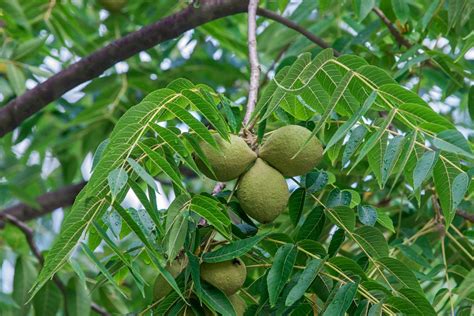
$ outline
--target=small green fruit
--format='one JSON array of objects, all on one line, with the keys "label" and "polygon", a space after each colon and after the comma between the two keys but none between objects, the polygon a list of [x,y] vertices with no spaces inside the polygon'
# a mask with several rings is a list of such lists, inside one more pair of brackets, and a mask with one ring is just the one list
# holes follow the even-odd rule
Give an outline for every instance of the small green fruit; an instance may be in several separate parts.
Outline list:
[{"label": "small green fruit", "polygon": [[128,0],[99,0],[98,2],[102,7],[111,12],[118,12],[126,5],[127,1]]},{"label": "small green fruit", "polygon": [[247,304],[246,303],[238,294],[235,294],[228,297],[229,300],[233,306],[237,316],[243,316],[247,308]]},{"label": "small green fruit", "polygon": [[243,210],[250,216],[261,223],[267,223],[271,222],[285,210],[289,197],[288,186],[283,176],[278,171],[267,164],[262,159],[258,158],[256,162],[249,171],[242,176],[237,190],[237,197]]},{"label": "small green fruit", "polygon": [[287,177],[291,177],[305,174],[310,171],[322,160],[323,154],[323,149],[321,143],[314,135],[310,141],[296,157],[292,158],[301,148],[312,134],[309,130],[303,127],[295,125],[289,125],[275,130],[265,142],[259,152],[259,156]]},{"label": "small green fruit", "polygon": [[240,259],[234,259],[232,260],[216,263],[203,263],[200,268],[201,278],[208,283],[219,289],[227,295],[231,295],[237,292],[243,285],[245,281],[247,273],[245,264]]},{"label": "small green fruit", "polygon": [[235,135],[230,135],[230,142],[228,142],[222,138],[219,134],[212,135],[220,147],[219,151],[207,143],[201,142],[201,147],[214,173],[214,175],[199,158],[196,158],[196,163],[200,170],[208,177],[214,180],[224,182],[232,180],[244,173],[248,167],[256,158],[256,154],[248,146],[243,139]]},{"label": "small green fruit", "polygon": [[[170,284],[166,281],[162,274],[157,276],[154,285],[154,300],[157,301],[161,299],[171,292],[172,288]],[[170,263],[165,269],[175,278],[184,270],[187,264],[187,260],[185,259],[177,259]]]}]

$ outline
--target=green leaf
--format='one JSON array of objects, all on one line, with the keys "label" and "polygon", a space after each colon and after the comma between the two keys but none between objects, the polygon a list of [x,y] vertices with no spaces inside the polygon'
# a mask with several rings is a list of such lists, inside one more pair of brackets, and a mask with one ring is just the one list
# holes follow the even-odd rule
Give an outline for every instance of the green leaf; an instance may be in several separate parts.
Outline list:
[{"label": "green leaf", "polygon": [[296,284],[290,291],[285,301],[285,306],[291,306],[301,298],[312,283],[322,268],[324,264],[325,260],[321,259],[313,259],[309,261],[304,270],[301,274]]},{"label": "green leaf", "polygon": [[422,183],[428,179],[430,175],[433,168],[437,161],[439,156],[439,152],[429,151],[424,153],[420,160],[418,160],[414,169],[413,173],[413,177],[414,189],[415,191],[420,187]]},{"label": "green leaf", "polygon": [[205,142],[206,142],[218,150],[218,145],[210,132],[204,124],[198,120],[190,113],[179,105],[169,106],[166,109],[178,118],[183,122],[188,125],[191,130],[195,132],[198,137]]},{"label": "green leaf", "polygon": [[348,191],[336,188],[332,190],[331,191],[327,197],[326,206],[328,207],[345,206],[349,206],[351,203],[352,198],[352,194]]},{"label": "green leaf", "polygon": [[462,155],[472,159],[474,159],[474,155],[473,155],[469,144],[462,134],[456,130],[447,130],[438,134],[434,137],[433,144],[438,148],[444,151]]},{"label": "green leaf", "polygon": [[226,238],[230,238],[229,232],[231,223],[230,219],[227,213],[224,212],[219,202],[215,201],[214,199],[210,198],[200,195],[195,195],[192,199],[190,209],[202,217],[207,220],[210,225],[214,226],[214,228]]},{"label": "green leaf", "polygon": [[359,205],[357,209],[358,213],[359,221],[365,225],[372,226],[374,226],[378,219],[377,210],[373,207],[369,205]]},{"label": "green leaf", "polygon": [[200,296],[202,295],[202,287],[200,275],[200,265],[199,258],[195,255],[192,253],[188,251],[186,251],[187,256],[189,260],[189,263],[190,273],[196,289],[196,293]]},{"label": "green leaf", "polygon": [[77,277],[74,277],[69,280],[66,293],[67,293],[66,303],[67,311],[68,316],[89,316],[91,308],[91,296],[90,296],[85,283]]},{"label": "green leaf", "polygon": [[388,256],[389,252],[388,245],[382,233],[377,228],[369,226],[363,226],[356,229],[353,234],[353,238],[368,255],[374,258],[379,258]]},{"label": "green leaf", "polygon": [[315,207],[306,217],[303,223],[299,229],[296,240],[302,240],[307,239],[314,240],[318,240],[319,237],[324,227],[325,222],[325,218],[324,211],[321,207]]},{"label": "green leaf", "polygon": [[267,283],[270,305],[275,306],[279,296],[291,273],[296,259],[297,252],[296,247],[292,244],[285,244],[279,248],[274,258],[272,266],[267,276]]},{"label": "green leaf", "polygon": [[136,174],[149,186],[153,188],[155,192],[158,192],[158,189],[156,185],[155,181],[151,175],[140,165],[133,159],[128,157],[127,161],[130,165]]},{"label": "green leaf", "polygon": [[357,292],[358,287],[359,283],[349,283],[340,287],[337,291],[332,301],[331,301],[322,315],[326,316],[339,315],[344,315],[350,306]]},{"label": "green leaf", "polygon": [[397,108],[403,115],[406,119],[415,125],[420,126],[428,126],[428,124],[437,126],[437,130],[427,129],[437,133],[439,130],[454,129],[454,125],[447,119],[439,114],[429,107],[415,103],[403,103]]},{"label": "green leaf", "polygon": [[328,249],[328,253],[329,257],[332,257],[339,251],[340,247],[345,240],[345,230],[341,228],[338,228],[334,233],[331,239]]},{"label": "green leaf", "polygon": [[385,154],[387,147],[388,133],[384,133],[381,138],[373,147],[369,152],[367,156],[370,168],[374,174],[378,184],[381,189],[383,188],[383,180],[382,178],[384,154]]},{"label": "green leaf", "polygon": [[473,120],[474,122],[474,85],[469,88],[468,99],[468,111],[470,115],[472,121]]},{"label": "green leaf", "polygon": [[38,293],[33,300],[33,306],[35,311],[35,315],[55,315],[58,311],[61,304],[62,298],[61,292],[53,281],[48,281],[45,285]]},{"label": "green leaf", "polygon": [[367,132],[367,128],[364,125],[360,125],[353,129],[347,142],[343,153],[342,162],[342,166],[345,167],[354,153],[362,142]]},{"label": "green leaf", "polygon": [[168,129],[160,126],[157,124],[152,124],[151,127],[156,133],[156,137],[162,142],[166,144],[176,153],[184,159],[189,155],[189,153],[186,148],[180,137]]},{"label": "green leaf", "polygon": [[353,126],[354,126],[373,104],[377,96],[376,91],[373,91],[369,97],[366,100],[361,108],[347,121],[340,127],[338,129],[331,138],[328,142],[324,150],[324,153],[346,135]]},{"label": "green leaf", "polygon": [[460,173],[454,178],[452,186],[452,200],[453,198],[452,206],[452,210],[455,211],[457,207],[462,201],[463,200],[469,186],[469,177],[465,172],[461,172],[463,173]]},{"label": "green leaf", "polygon": [[310,141],[312,137],[314,137],[317,133],[323,126],[329,118],[334,109],[342,97],[344,93],[348,87],[354,75],[353,71],[348,71],[341,80],[338,84],[332,95],[329,103],[327,107],[313,130],[311,134],[298,151],[294,156],[295,157],[303,150]]},{"label": "green leaf", "polygon": [[395,166],[397,162],[400,157],[403,147],[405,139],[403,136],[396,136],[389,140],[385,152],[383,159],[382,176],[382,187],[384,187],[388,179],[392,173]]},{"label": "green leaf", "polygon": [[233,306],[225,294],[216,288],[202,281],[202,291],[200,295],[201,300],[202,300],[209,306],[217,312],[223,315],[236,316],[236,314]]},{"label": "green leaf", "polygon": [[169,231],[166,236],[167,246],[167,252],[168,258],[175,258],[178,253],[184,245],[186,239],[186,235],[188,230],[188,219],[181,213],[175,217],[172,225]]},{"label": "green leaf", "polygon": [[153,163],[169,177],[173,183],[175,185],[183,191],[185,191],[180,174],[176,171],[166,159],[146,145],[142,143],[138,145],[147,155]]},{"label": "green leaf", "polygon": [[24,255],[20,255],[17,259],[15,265],[15,272],[13,280],[13,290],[12,297],[19,307],[18,311],[19,315],[27,315],[30,308],[30,304],[27,304],[28,298],[28,292],[31,287],[32,286],[37,275],[37,272],[33,263],[29,257]]},{"label": "green leaf", "polygon": [[33,53],[37,53],[38,51],[44,43],[45,39],[43,38],[34,38],[21,43],[21,44],[16,47],[14,52],[11,58],[15,60],[20,60],[25,57]]},{"label": "green leaf", "polygon": [[421,22],[422,27],[422,31],[426,31],[425,30],[434,16],[434,15],[437,11],[438,7],[440,4],[441,0],[433,0],[423,16]]},{"label": "green leaf", "polygon": [[111,140],[107,138],[100,143],[95,152],[93,158],[92,166],[91,171],[95,169],[95,167],[98,163],[100,160],[105,149],[109,143],[110,141]]},{"label": "green leaf", "polygon": [[398,20],[403,24],[404,24],[408,21],[409,15],[409,10],[408,3],[404,0],[391,0],[392,6],[392,8]]},{"label": "green leaf", "polygon": [[393,233],[395,233],[395,229],[393,225],[393,222],[389,216],[384,212],[382,210],[376,209],[377,213],[377,222],[382,226],[386,228]]},{"label": "green leaf", "polygon": [[379,141],[385,133],[386,129],[391,123],[397,112],[396,108],[393,108],[388,114],[381,126],[377,128],[377,129],[369,138],[364,144],[362,147],[356,160],[349,171],[350,172],[354,169],[356,165],[360,162]]},{"label": "green leaf", "polygon": [[181,93],[189,100],[189,102],[197,108],[210,123],[215,127],[217,131],[224,139],[229,140],[229,130],[227,124],[215,105],[211,103],[193,90],[185,90]]},{"label": "green leaf", "polygon": [[289,199],[288,206],[290,218],[294,226],[297,226],[304,208],[306,194],[306,190],[303,188],[298,188],[291,194]]},{"label": "green leaf", "polygon": [[214,263],[219,262],[230,260],[242,256],[248,252],[263,239],[267,237],[268,234],[262,234],[264,235],[255,236],[248,238],[235,241],[223,246],[220,248],[214,251],[206,253],[202,256],[204,262]]},{"label": "green leaf", "polygon": [[317,192],[321,190],[328,184],[329,180],[329,175],[326,171],[320,170],[321,171],[312,172],[308,173],[305,177],[305,186],[307,191],[311,193]]},{"label": "green leaf", "polygon": [[377,264],[391,273],[395,277],[402,287],[407,287],[413,289],[422,293],[422,290],[415,276],[411,270],[404,263],[394,258],[386,257],[378,259]]},{"label": "green leaf", "polygon": [[128,176],[127,172],[123,169],[121,168],[117,168],[119,169],[115,169],[110,172],[107,178],[111,193],[114,198],[118,195],[125,186],[126,185],[128,180]]},{"label": "green leaf", "polygon": [[16,95],[16,96],[20,96],[21,95],[26,91],[26,87],[25,84],[26,80],[25,76],[23,72],[19,67],[14,64],[10,62],[8,63],[7,64],[7,77],[10,84],[12,88]]},{"label": "green leaf", "polygon": [[352,232],[354,230],[355,226],[355,212],[350,208],[346,206],[339,206],[332,209],[326,209],[326,215],[338,226],[344,229],[345,230]]},{"label": "green leaf", "polygon": [[392,187],[390,191],[392,191],[395,186],[397,183],[399,178],[403,172],[404,172],[411,155],[415,146],[417,135],[417,130],[413,132],[408,134],[407,137],[404,148],[401,155],[402,157],[399,164],[397,166],[398,171],[393,183]]},{"label": "green leaf", "polygon": [[[433,178],[436,190],[440,201],[441,207],[446,223],[446,228],[448,228],[454,217],[456,211],[453,207],[457,203],[459,203],[459,195],[463,194],[463,180],[458,180],[459,187],[454,188],[454,180],[461,172],[453,166],[458,160],[456,156],[452,154],[444,153],[446,160],[440,159],[438,161],[435,165],[433,171]],[[453,192],[456,192],[456,202],[454,199]]]},{"label": "green leaf", "polygon": [[[351,276],[356,276],[363,280],[367,280],[367,276],[358,263],[351,259],[343,256],[337,256],[329,259],[328,262],[337,267],[341,271],[343,271],[346,275]],[[341,275],[337,270],[330,268],[332,267],[327,266],[327,270],[334,275]]]},{"label": "green leaf", "polygon": [[354,8],[355,6],[354,11],[355,11],[358,17],[358,21],[360,22],[364,20],[365,18],[371,11],[375,5],[375,0],[354,0],[353,2]]},{"label": "green leaf", "polygon": [[132,216],[130,210],[125,209],[117,203],[115,202],[113,206],[115,210],[119,213],[120,217],[124,220],[127,225],[137,236],[147,248],[151,249],[155,249],[155,243],[152,236],[150,236],[146,230],[140,222],[136,222]]},{"label": "green leaf", "polygon": [[109,282],[120,294],[126,298],[127,298],[127,296],[117,284],[113,278],[112,274],[108,271],[108,270],[100,261],[89,248],[86,243],[82,243],[82,247],[84,251],[84,252],[94,263],[100,271],[102,275],[104,275]]}]

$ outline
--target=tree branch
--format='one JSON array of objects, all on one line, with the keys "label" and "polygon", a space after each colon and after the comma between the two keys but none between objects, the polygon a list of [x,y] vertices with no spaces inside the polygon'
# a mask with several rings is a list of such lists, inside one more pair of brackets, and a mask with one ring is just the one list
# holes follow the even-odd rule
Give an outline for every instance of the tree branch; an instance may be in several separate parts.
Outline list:
[{"label": "tree branch", "polygon": [[474,223],[474,213],[469,213],[466,211],[459,209],[457,210],[456,211],[456,215],[457,215],[473,223]]},{"label": "tree branch", "polygon": [[373,10],[375,13],[382,21],[387,27],[393,36],[400,46],[404,46],[408,48],[412,47],[412,45],[398,30],[392,23],[385,15],[381,9],[377,7],[374,7]]},{"label": "tree branch", "polygon": [[[8,215],[13,217],[21,221],[28,221],[35,218],[40,217],[53,211],[61,207],[72,205],[77,195],[85,185],[85,182],[75,184],[66,186],[59,189],[57,191],[49,192],[38,197],[36,200],[41,207],[36,209],[24,203],[20,203],[7,208],[0,212],[0,217]],[[3,228],[4,224],[1,220],[0,223],[0,228]]]},{"label": "tree branch", "polygon": [[247,1],[237,0],[201,0],[198,8],[192,5],[153,24],[144,27],[113,42],[66,68],[10,102],[0,110],[0,137],[13,130],[28,118],[43,108],[51,102],[61,97],[64,93],[81,84],[97,77],[113,65],[130,57],[140,52],[151,48],[160,43],[177,37],[187,31],[208,22],[227,16],[247,11]]},{"label": "tree branch", "polygon": [[[257,100],[258,94],[259,85],[260,69],[257,50],[256,27],[256,14],[258,6],[258,0],[250,0],[248,7],[248,46],[250,69],[250,75],[249,92],[245,116],[243,122],[244,127],[249,123],[252,113],[254,112]],[[253,127],[249,127],[250,129]]]},{"label": "tree branch", "polygon": [[[0,138],[12,131],[28,118],[59,98],[65,93],[83,83],[100,76],[103,72],[117,63],[126,59],[140,52],[151,48],[162,42],[175,38],[187,31],[214,20],[239,13],[248,12],[248,0],[201,0],[198,8],[191,4],[187,8],[114,41],[49,78],[10,102],[0,109]],[[257,14],[281,23],[303,35],[316,44],[324,48],[331,47],[323,40],[297,24],[269,10],[258,8]],[[335,56],[339,56],[340,52],[334,51]]]},{"label": "tree branch", "polygon": [[[280,23],[302,34],[309,40],[313,42],[317,45],[323,48],[332,48],[329,44],[319,37],[313,34],[309,31],[303,27],[292,21],[282,16],[281,16],[274,12],[263,8],[257,8],[257,14]],[[339,56],[342,54],[333,48],[335,56]]]},{"label": "tree branch", "polygon": [[[29,246],[34,256],[36,257],[42,267],[44,264],[44,258],[34,242],[34,233],[32,229],[22,221],[18,219],[14,216],[10,214],[2,212],[0,216],[4,221],[7,221],[18,228],[24,235]],[[53,281],[61,292],[66,300],[66,287],[58,277],[54,275]],[[108,316],[109,314],[100,306],[92,301],[91,305],[91,309],[103,316]]]}]

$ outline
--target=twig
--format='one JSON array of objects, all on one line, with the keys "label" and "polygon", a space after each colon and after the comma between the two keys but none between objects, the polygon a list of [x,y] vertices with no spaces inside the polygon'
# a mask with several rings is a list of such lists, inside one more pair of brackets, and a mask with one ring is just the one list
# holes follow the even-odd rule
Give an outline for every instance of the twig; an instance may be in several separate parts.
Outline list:
[{"label": "twig", "polygon": [[[259,84],[260,68],[258,57],[257,49],[256,30],[256,14],[258,6],[258,0],[250,0],[248,7],[248,49],[249,53],[250,73],[250,77],[249,92],[245,116],[243,122],[244,126],[248,125],[253,112],[254,112],[257,101]],[[249,126],[250,130],[254,126]]]},{"label": "twig", "polygon": [[[313,34],[309,31],[303,27],[292,21],[269,10],[261,8],[258,8],[257,13],[259,15],[271,19],[280,23],[302,34],[308,39],[313,42],[317,45],[323,48],[332,48],[329,44],[319,37]],[[333,48],[335,56],[339,56],[342,54]]]},{"label": "twig", "polygon": [[[0,213],[0,218],[2,218],[18,228],[23,233],[30,248],[34,256],[36,257],[42,267],[44,264],[44,258],[36,245],[34,241],[34,233],[32,229],[23,222],[12,215],[4,213]],[[66,300],[66,288],[60,279],[56,276],[54,276],[53,281],[61,292]],[[95,303],[91,301],[91,309],[103,316],[107,316],[109,315],[102,307]]]},{"label": "twig", "polygon": [[381,19],[384,24],[386,25],[390,32],[399,44],[400,46],[404,46],[408,48],[412,47],[412,45],[397,29],[392,23],[385,15],[381,9],[377,7],[374,7],[373,10],[377,16]]},{"label": "twig", "polygon": [[212,192],[212,195],[216,195],[222,191],[226,186],[226,184],[221,182],[218,182],[215,186]]}]

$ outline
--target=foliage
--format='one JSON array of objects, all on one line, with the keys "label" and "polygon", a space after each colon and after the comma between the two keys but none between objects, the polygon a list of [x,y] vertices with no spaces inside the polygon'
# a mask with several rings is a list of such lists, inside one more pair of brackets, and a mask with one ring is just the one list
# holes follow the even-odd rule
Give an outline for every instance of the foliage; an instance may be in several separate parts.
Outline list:
[{"label": "foliage", "polygon": [[[473,142],[472,61],[467,58],[472,49],[472,7],[464,1],[370,1],[334,2],[323,0],[295,4],[288,1],[261,1],[261,5],[284,15],[328,41],[342,55],[336,58],[332,49],[322,49],[283,25],[259,18],[258,48],[262,66],[274,78],[264,81],[253,119],[259,144],[267,133],[283,125],[296,124],[308,128],[325,146],[323,163],[306,175],[287,179],[291,192],[287,211],[270,224],[259,225],[246,216],[234,195],[238,181],[229,182],[223,191],[211,195],[214,182],[201,176],[193,157],[208,163],[198,143],[205,142],[218,149],[212,131],[226,139],[240,131],[248,76],[244,14],[214,21],[128,60],[80,89],[80,97],[63,96],[0,141],[0,203],[7,206],[19,201],[36,207],[35,197],[44,191],[88,177],[88,182],[64,217],[59,232],[49,233],[58,220],[48,215],[33,222],[36,240],[45,251],[45,266],[37,270],[19,229],[8,223],[1,233],[0,257],[14,266],[13,290],[0,295],[0,310],[13,315],[20,313],[86,315],[93,300],[111,313],[176,314],[189,307],[197,313],[209,309],[228,316],[236,313],[228,296],[200,279],[199,264],[221,262],[240,257],[247,266],[248,276],[240,295],[247,303],[247,315],[285,314],[362,315],[429,315],[454,313],[468,316],[473,301],[472,223],[457,215],[459,210],[474,210],[474,165]],[[130,1],[121,12],[109,13],[92,1],[60,1],[51,7],[47,1],[1,1],[0,27],[3,43],[0,53],[0,100],[2,105],[52,74],[55,64],[64,67],[115,38],[185,7],[184,3],[163,0],[152,6],[146,1]],[[413,47],[400,45],[373,11],[377,5]],[[160,273],[173,289],[163,300],[153,300],[153,281]],[[176,279],[166,268],[178,255],[190,261]],[[65,298],[51,279],[55,274],[66,284]]]}]

